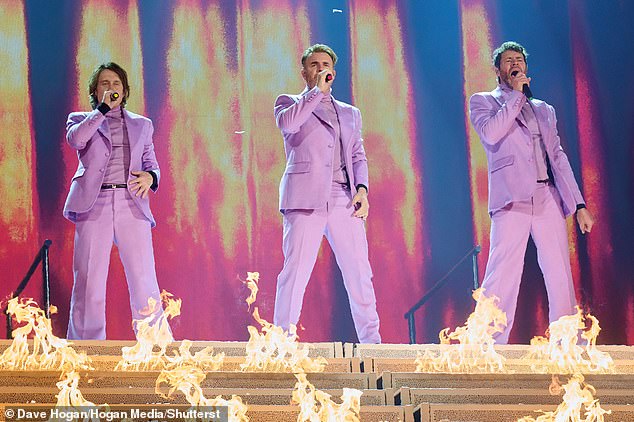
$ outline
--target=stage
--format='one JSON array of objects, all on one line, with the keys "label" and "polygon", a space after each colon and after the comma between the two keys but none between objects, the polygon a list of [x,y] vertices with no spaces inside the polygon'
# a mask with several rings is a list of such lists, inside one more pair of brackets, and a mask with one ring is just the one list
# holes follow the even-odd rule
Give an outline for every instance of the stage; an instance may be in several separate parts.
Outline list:
[{"label": "stage", "polygon": [[[523,345],[496,346],[495,350],[506,359],[506,368],[510,373],[415,373],[417,355],[427,350],[439,350],[439,345],[402,345],[398,344],[364,345],[345,343],[309,343],[309,357],[324,357],[327,362],[323,372],[307,374],[308,381],[318,389],[330,394],[337,404],[344,388],[362,390],[360,416],[362,421],[514,421],[524,416],[538,417],[537,410],[554,410],[562,401],[561,395],[548,394],[552,375],[532,373],[530,361],[521,361],[529,346]],[[241,372],[239,365],[245,361],[246,342],[194,342],[191,347],[192,354],[211,345],[214,355],[225,352],[224,363],[218,371],[206,371],[201,386],[205,397],[238,395],[247,406],[246,416],[252,421],[296,421],[300,406],[290,404],[296,380],[292,373],[254,372]],[[122,341],[76,341],[72,347],[78,351],[86,351],[95,370],[80,372],[79,388],[84,398],[97,405],[102,404],[165,408],[188,404],[183,395],[177,392],[169,401],[155,393],[155,384],[161,370],[113,370],[121,358],[121,348],[133,346],[136,342]],[[613,413],[604,416],[606,421],[634,421],[634,346],[599,346],[600,351],[608,353],[614,361],[614,373],[586,374],[585,381],[596,389],[595,397],[603,408]],[[59,391],[55,384],[59,380],[60,371],[13,371],[1,370],[0,375],[0,402],[6,407],[28,404],[27,408],[54,404]],[[176,351],[180,343],[172,343],[166,351],[169,356]],[[8,339],[0,342],[1,352],[9,345]],[[567,376],[561,375],[561,382],[565,383]]]}]

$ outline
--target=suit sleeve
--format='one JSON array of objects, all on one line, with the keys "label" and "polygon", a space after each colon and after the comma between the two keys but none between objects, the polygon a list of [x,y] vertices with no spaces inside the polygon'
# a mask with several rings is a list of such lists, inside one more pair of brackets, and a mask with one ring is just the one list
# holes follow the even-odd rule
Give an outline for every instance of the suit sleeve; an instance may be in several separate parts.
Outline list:
[{"label": "suit sleeve", "polygon": [[522,107],[526,101],[526,97],[520,92],[514,90],[509,96],[508,101],[497,110],[493,107],[488,94],[482,93],[476,93],[471,96],[469,104],[469,111],[471,121],[482,142],[493,145],[500,141],[509,131],[515,119],[521,111]]},{"label": "suit sleeve", "polygon": [[66,135],[67,143],[73,148],[77,150],[83,150],[94,134],[105,119],[105,116],[98,110],[96,109],[87,114],[83,113],[71,113],[68,117],[66,125],[67,132]]},{"label": "suit sleeve", "polygon": [[142,158],[142,170],[149,172],[149,171],[153,172],[156,177],[156,181],[151,187],[153,191],[157,191],[160,180],[160,171],[155,152],[153,142],[153,134],[154,130],[152,121],[148,119],[146,123],[146,127],[143,134],[143,142],[144,148]]},{"label": "suit sleeve", "polygon": [[291,96],[285,95],[281,95],[276,99],[274,111],[277,127],[284,133],[297,133],[301,127],[308,119],[319,104],[324,95],[316,86],[305,93],[296,102]]},{"label": "suit sleeve", "polygon": [[363,144],[362,131],[362,119],[360,111],[354,107],[355,125],[355,132],[353,136],[352,157],[352,162],[355,185],[364,185],[369,191],[369,180],[367,159]]}]

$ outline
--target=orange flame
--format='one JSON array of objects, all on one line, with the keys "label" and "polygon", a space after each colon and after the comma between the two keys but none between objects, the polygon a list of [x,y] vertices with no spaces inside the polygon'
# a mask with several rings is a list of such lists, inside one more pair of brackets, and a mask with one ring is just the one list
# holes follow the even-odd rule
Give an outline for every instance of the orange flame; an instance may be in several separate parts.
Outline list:
[{"label": "orange flame", "polygon": [[209,346],[202,349],[192,355],[190,349],[193,343],[189,340],[183,340],[179,348],[175,351],[173,356],[166,356],[167,362],[165,366],[166,369],[172,369],[190,365],[192,365],[203,370],[212,371],[216,371],[220,369],[224,363],[225,353],[223,352],[213,356],[213,348]]},{"label": "orange flame", "polygon": [[[250,336],[246,349],[246,355],[245,362],[239,366],[243,372],[322,372],[327,362],[323,356],[313,359],[308,356],[309,352],[308,345],[299,346],[296,326],[292,324],[288,331],[272,324],[260,317],[257,306],[252,315],[261,327],[261,332],[254,326],[247,326]],[[259,272],[248,272],[247,285],[251,291],[251,295],[245,301],[250,305],[255,302],[257,294],[257,283],[259,279]]]},{"label": "orange flame", "polygon": [[[614,362],[609,354],[599,351],[596,346],[596,339],[601,329],[598,320],[590,314],[584,315],[581,308],[577,307],[577,312],[573,315],[564,316],[549,325],[549,338],[539,336],[532,338],[528,354],[521,359],[537,359],[542,362],[530,365],[534,372],[548,373],[605,372],[614,372]],[[587,342],[585,348],[577,344],[580,337]],[[583,358],[584,350],[589,359]],[[586,329],[588,321],[591,325]]]},{"label": "orange flame", "polygon": [[[554,375],[550,388],[551,394],[556,390],[558,395],[562,388],[564,390],[563,401],[554,412],[544,412],[540,410],[541,415],[535,419],[529,416],[517,420],[520,422],[604,422],[603,415],[612,413],[601,408],[599,400],[593,398],[596,391],[591,385],[584,383],[584,377],[580,374],[575,374],[570,379],[567,384],[560,386],[558,379]],[[581,418],[582,408],[585,407],[585,418]]]},{"label": "orange flame", "polygon": [[[250,420],[246,415],[248,407],[242,401],[241,397],[233,395],[230,400],[223,399],[220,395],[212,399],[207,399],[204,395],[200,385],[207,375],[200,368],[193,366],[187,366],[170,370],[163,370],[157,379],[155,389],[156,393],[167,399],[171,399],[173,394],[179,390],[185,397],[189,404],[196,407],[227,406],[229,410],[229,416],[228,421],[233,422],[245,422]],[[167,384],[169,389],[167,394],[164,393],[161,384]]]},{"label": "orange flame", "polygon": [[68,373],[58,382],[56,384],[60,391],[56,396],[57,400],[56,407],[74,407],[95,406],[95,404],[85,399],[78,387],[80,377],[78,373],[74,371]]},{"label": "orange flame", "polygon": [[255,302],[258,292],[259,272],[247,272],[247,280],[245,283],[251,292],[250,296],[245,300],[248,305],[248,309],[250,310],[250,306]]},{"label": "orange flame", "polygon": [[[151,297],[148,300],[148,305],[140,314],[148,316],[139,320],[134,320],[132,324],[136,329],[137,342],[133,347],[122,347],[122,359],[117,365],[115,370],[145,370],[161,368],[165,367],[166,361],[165,357],[167,346],[174,340],[167,320],[180,315],[181,299],[173,299],[173,295],[163,290],[161,294],[161,301],[165,304],[165,309],[161,310],[161,304]],[[160,349],[156,352],[152,351],[156,345]]]},{"label": "orange flame", "polygon": [[[89,358],[85,352],[79,353],[69,346],[73,343],[53,335],[51,321],[33,299],[21,299],[16,297],[8,301],[7,312],[12,315],[16,322],[23,325],[13,330],[13,340],[11,344],[0,356],[0,369],[21,370],[61,370],[65,372],[73,371],[77,369],[89,370],[93,369]],[[28,337],[33,333],[33,349],[29,351]],[[51,312],[56,312],[56,307],[51,307]]]},{"label": "orange flame", "polygon": [[343,388],[343,393],[341,397],[341,404],[337,404],[331,400],[331,396],[324,392],[315,388],[307,379],[306,374],[294,374],[297,379],[292,396],[291,404],[296,404],[300,406],[300,411],[297,421],[324,422],[332,421],[355,422],[360,421],[360,398],[363,393],[359,390],[347,388]]},{"label": "orange flame", "polygon": [[[480,288],[474,291],[472,296],[476,301],[475,311],[469,316],[465,326],[459,327],[453,332],[449,334],[449,327],[438,333],[441,345],[439,352],[426,349],[423,354],[418,354],[416,361],[417,367],[415,372],[505,372],[504,363],[506,359],[494,350],[494,334],[502,331],[507,323],[506,314],[497,307],[498,298],[494,296],[488,297],[484,296],[484,289]],[[458,341],[460,344],[451,344],[451,341]]]}]

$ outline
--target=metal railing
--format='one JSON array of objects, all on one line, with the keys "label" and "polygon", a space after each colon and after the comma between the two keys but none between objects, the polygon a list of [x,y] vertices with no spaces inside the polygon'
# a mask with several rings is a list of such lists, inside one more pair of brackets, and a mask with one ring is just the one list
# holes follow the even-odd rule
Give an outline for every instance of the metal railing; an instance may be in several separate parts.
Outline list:
[{"label": "metal railing", "polygon": [[[46,239],[37,254],[26,275],[15,290],[11,295],[10,299],[16,298],[23,292],[40,263],[42,263],[43,300],[44,310],[47,318],[50,318],[50,289],[49,266],[49,251],[52,241],[48,239]],[[11,316],[8,312],[7,307],[3,310],[6,315],[7,323],[7,339],[11,339],[13,329]]]},{"label": "metal railing", "polygon": [[447,283],[451,274],[471,255],[472,261],[473,283],[474,290],[479,287],[479,282],[477,256],[481,250],[481,245],[476,245],[468,251],[444,276],[440,278],[428,292],[414,305],[405,313],[404,318],[408,320],[409,338],[409,344],[416,344],[416,331],[414,313],[420,308],[436,293]]}]

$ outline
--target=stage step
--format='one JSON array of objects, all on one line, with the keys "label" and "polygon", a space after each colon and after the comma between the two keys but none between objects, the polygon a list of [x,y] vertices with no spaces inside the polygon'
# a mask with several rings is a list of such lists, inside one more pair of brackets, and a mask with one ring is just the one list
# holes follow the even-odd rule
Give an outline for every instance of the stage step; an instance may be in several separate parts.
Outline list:
[{"label": "stage step", "polygon": [[[361,406],[360,413],[360,417],[362,421],[375,422],[414,422],[414,406]],[[296,422],[299,412],[299,406],[283,405],[250,405],[247,412],[250,422]],[[41,409],[44,404],[36,404],[20,406],[26,409]],[[4,414],[5,408],[15,406],[11,404],[0,403],[0,414]],[[171,406],[158,404],[150,406],[153,408],[167,410]],[[111,422],[120,422],[120,419],[113,418]]]},{"label": "stage step", "polygon": [[[530,416],[536,419],[541,413],[536,413],[538,410],[549,411],[554,411],[557,406],[551,405],[545,405],[541,406],[525,404],[508,405],[504,404],[497,405],[487,404],[424,404],[417,407],[414,411],[414,417],[416,421],[427,422],[514,422],[518,419],[526,416]],[[634,406],[613,405],[601,407],[607,410],[611,410],[612,414],[608,415],[604,415],[605,422],[630,422],[634,421]]]},{"label": "stage step", "polygon": [[[415,372],[417,366],[414,358],[371,358],[367,357],[362,359],[362,372],[372,372],[379,373],[388,371],[391,372]],[[504,364],[506,369],[511,373],[533,374],[535,371],[531,369],[531,365],[535,364],[539,366],[543,366],[543,362],[535,360],[531,360],[507,359]],[[629,374],[634,375],[634,360],[616,360],[614,363],[614,373]]]},{"label": "stage step", "polygon": [[[87,400],[97,404],[163,403],[168,404],[187,404],[184,395],[177,392],[168,400],[155,393],[155,388],[106,388],[84,387],[81,390],[83,397]],[[266,389],[244,388],[203,388],[204,397],[211,398],[221,395],[227,400],[233,395],[239,395],[244,402],[250,405],[288,405],[291,401],[293,389]],[[55,395],[60,391],[55,387],[0,387],[0,402],[9,403],[54,403],[56,400]],[[364,389],[361,398],[361,404],[365,406],[370,405],[377,406],[386,405],[386,390]],[[331,395],[337,403],[343,392],[342,388],[321,390]],[[167,387],[163,386],[162,392],[167,393]]]},{"label": "stage step", "polygon": [[[293,374],[288,373],[207,372],[207,376],[201,384],[203,388],[278,388],[292,389],[297,381]],[[126,372],[96,371],[82,372],[79,386],[81,390],[86,387],[103,388],[153,388],[161,371],[130,371]],[[368,389],[376,389],[376,374],[350,373],[312,373],[307,375],[307,379],[318,389],[339,389],[343,388]],[[60,371],[0,371],[0,385],[44,387],[54,386],[59,379]]]},{"label": "stage step", "polygon": [[[308,344],[311,357],[321,356],[327,359],[325,372],[308,374],[307,378],[315,387],[329,393],[337,403],[344,387],[362,390],[362,421],[369,421],[484,421],[513,421],[524,416],[537,417],[536,410],[553,410],[561,401],[561,396],[550,396],[549,391],[552,375],[531,373],[531,362],[519,361],[520,357],[528,353],[528,345],[496,346],[496,350],[507,358],[506,367],[517,372],[508,374],[415,373],[417,353],[426,349],[439,350],[439,345],[356,345],[336,343]],[[227,355],[221,371],[208,371],[202,385],[206,397],[239,395],[248,405],[250,421],[296,421],[298,408],[289,405],[296,379],[291,373],[246,373],[238,371],[246,350],[246,342],[194,342],[189,350],[193,353],[207,346],[213,347],[214,355],[223,352]],[[182,394],[177,393],[171,402],[154,393],[155,383],[161,371],[113,371],[121,357],[121,347],[135,345],[134,341],[77,341],[72,347],[90,354],[96,371],[81,371],[80,389],[86,399],[96,403],[139,405],[156,402],[164,406],[186,404]],[[615,374],[585,374],[585,381],[596,388],[596,396],[604,408],[614,410],[614,414],[606,417],[606,421],[634,421],[634,346],[600,346],[600,350],[609,353],[615,361]],[[0,370],[0,403],[51,403],[55,401],[60,371],[18,371]],[[172,355],[181,343],[170,344],[168,355]],[[10,342],[0,340],[0,351],[4,350]],[[568,377],[562,374],[560,381],[565,384]]]},{"label": "stage step", "polygon": [[[434,351],[440,350],[442,345],[434,344],[417,344],[413,345],[405,344],[357,344],[345,343],[343,346],[345,357],[373,358],[385,358],[416,359],[418,352],[422,353],[428,349]],[[619,360],[634,361],[634,346],[616,345],[598,345],[598,350],[608,353],[615,361]],[[494,347],[497,353],[508,359],[520,359],[528,353],[529,349],[529,345],[495,345]]]},{"label": "stage step", "polygon": [[[403,387],[397,390],[386,390],[387,394],[394,393],[393,398],[387,398],[387,404],[407,404],[418,405],[424,403],[451,404],[514,404],[557,405],[562,402],[562,395],[551,395],[547,389],[537,388],[508,389],[502,388],[458,388],[454,389],[440,388],[413,388]],[[594,397],[599,400],[601,404],[634,405],[634,398],[632,389],[611,390],[607,389],[597,390]]]},{"label": "stage step", "polygon": [[[494,386],[501,389],[515,390],[522,389],[543,389],[547,392],[552,379],[551,375],[545,374],[458,374],[436,373],[401,373],[383,372],[377,379],[377,386],[382,389],[408,387],[415,388],[474,389]],[[599,392],[603,390],[617,390],[634,391],[634,375],[626,374],[590,374],[585,376],[585,382],[593,386]],[[561,381],[565,383],[567,376],[561,376]]]},{"label": "stage step", "polygon": [[[121,356],[121,348],[134,346],[137,341],[107,340],[98,341],[94,340],[74,340],[71,342],[73,348],[78,351],[85,351],[89,355],[114,356]],[[247,342],[198,341],[193,341],[190,350],[193,353],[207,347],[212,347],[214,355],[224,352],[226,356],[245,356]],[[300,343],[300,346],[308,345],[310,357],[343,358],[343,345],[339,342],[325,342],[321,343]],[[179,348],[182,342],[178,341],[170,344],[167,350],[168,354],[172,355],[174,351]],[[12,340],[0,340],[0,354],[11,344]]]},{"label": "stage step", "polygon": [[[325,358],[327,363],[323,372],[352,373],[357,373],[361,372],[360,358]],[[118,363],[121,361],[121,356],[105,356],[96,355],[91,356],[93,368],[98,371],[113,371]],[[240,365],[245,362],[245,357],[229,356],[224,358],[222,367],[220,369],[221,371],[228,372],[236,371],[241,372]]]}]

